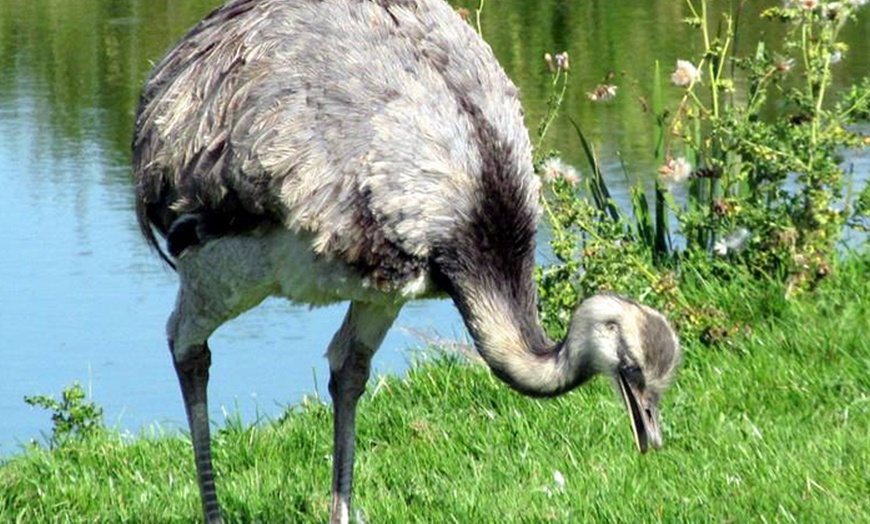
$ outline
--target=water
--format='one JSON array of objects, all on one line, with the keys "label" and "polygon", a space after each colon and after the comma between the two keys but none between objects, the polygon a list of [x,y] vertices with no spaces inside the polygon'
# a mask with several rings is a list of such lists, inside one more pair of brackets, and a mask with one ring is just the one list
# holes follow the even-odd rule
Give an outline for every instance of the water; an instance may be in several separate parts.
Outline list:
[{"label": "water", "polygon": [[[25,394],[54,394],[76,379],[89,387],[96,402],[105,406],[108,423],[134,430],[155,421],[174,428],[183,421],[183,411],[162,328],[174,300],[175,278],[145,247],[133,219],[128,185],[106,183],[107,178],[123,180],[128,176],[128,165],[114,161],[98,142],[89,137],[51,144],[55,154],[44,153],[34,107],[42,93],[38,86],[27,86],[14,110],[3,109],[0,124],[4,227],[0,317],[3,325],[0,409],[4,415],[0,424],[3,452],[47,429],[48,415],[21,402]],[[213,339],[215,354],[211,392],[218,421],[222,409],[239,409],[249,420],[254,412],[277,413],[276,402],[295,402],[305,393],[315,393],[315,376],[325,386],[328,368],[320,356],[343,315],[343,305],[310,311],[276,300],[224,327]],[[450,303],[441,301],[409,306],[402,314],[374,365],[381,372],[399,372],[409,358],[408,350],[421,344],[407,329],[425,330],[434,323],[453,335],[461,336],[461,327]]]},{"label": "water", "polygon": [[[132,213],[129,142],[139,89],[150,67],[183,32],[217,4],[220,0],[82,0],[54,3],[0,0],[0,309],[0,455],[10,454],[51,426],[48,414],[23,404],[24,395],[53,394],[78,379],[106,411],[107,423],[132,432],[155,424],[171,429],[185,425],[182,403],[162,330],[175,297],[175,278],[143,244]],[[572,58],[572,85],[565,111],[582,122],[617,183],[623,179],[620,160],[638,177],[651,176],[651,126],[630,85],[649,85],[655,58],[671,61],[690,55],[690,32],[681,25],[682,2],[660,2],[650,6],[630,1],[588,2],[506,0],[486,3],[485,35],[522,91],[529,121],[533,126],[544,113],[549,87],[541,55],[568,49]],[[324,394],[329,372],[322,353],[344,314],[344,306],[308,310],[274,300],[222,327],[211,340],[214,356],[210,389],[213,420],[223,421],[223,410],[238,411],[247,422],[280,414],[282,406],[299,401],[303,394]],[[436,301],[407,305],[374,361],[377,372],[401,372],[421,343],[419,332],[451,339],[466,338],[460,319],[448,301]],[[584,95],[612,70],[624,81],[622,95],[608,105],[591,105]],[[569,160],[581,163],[573,133],[564,119],[555,125],[548,146],[561,149]],[[870,54],[857,52],[844,63],[853,79],[870,71]],[[865,15],[846,37],[858,49],[865,49],[870,17]]]}]

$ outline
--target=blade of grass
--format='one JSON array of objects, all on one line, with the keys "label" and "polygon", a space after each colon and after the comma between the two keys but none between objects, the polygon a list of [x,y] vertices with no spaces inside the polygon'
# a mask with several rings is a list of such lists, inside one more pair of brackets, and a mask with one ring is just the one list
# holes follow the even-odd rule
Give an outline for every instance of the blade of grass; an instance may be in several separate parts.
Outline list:
[{"label": "blade of grass", "polygon": [[614,202],[603,178],[598,160],[593,148],[579,126],[574,119],[569,117],[570,122],[578,136],[582,146],[592,174],[588,179],[589,183],[589,188],[596,206],[601,211],[608,214],[614,222],[619,222],[622,218],[621,212]]}]

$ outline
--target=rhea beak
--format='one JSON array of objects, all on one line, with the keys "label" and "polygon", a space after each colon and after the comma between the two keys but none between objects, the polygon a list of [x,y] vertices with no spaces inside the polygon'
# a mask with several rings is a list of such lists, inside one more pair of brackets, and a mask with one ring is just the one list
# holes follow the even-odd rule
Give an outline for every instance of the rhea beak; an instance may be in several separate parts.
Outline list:
[{"label": "rhea beak", "polygon": [[648,398],[644,391],[640,389],[627,379],[622,372],[617,372],[617,379],[624,402],[630,415],[635,442],[640,453],[645,453],[650,445],[655,449],[660,449],[662,445],[662,438],[658,418],[657,400]]}]

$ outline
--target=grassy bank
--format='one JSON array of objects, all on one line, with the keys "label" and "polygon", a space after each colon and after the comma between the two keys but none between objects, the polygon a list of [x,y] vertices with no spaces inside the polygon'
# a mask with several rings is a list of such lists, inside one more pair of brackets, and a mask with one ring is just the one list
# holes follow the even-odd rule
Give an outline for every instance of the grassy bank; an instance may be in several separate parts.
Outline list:
[{"label": "grassy bank", "polygon": [[[729,313],[740,329],[716,348],[689,342],[681,374],[663,406],[665,449],[642,457],[634,451],[628,420],[609,384],[600,380],[558,400],[539,401],[523,398],[498,383],[486,369],[445,357],[417,367],[402,378],[388,377],[373,381],[361,407],[355,500],[366,522],[837,522],[870,522],[870,289],[870,258],[853,256],[813,293],[786,302],[779,286],[735,281],[725,286],[696,282],[694,292]],[[0,465],[0,522],[195,522],[199,517],[199,504],[189,443],[182,437],[140,437],[130,441],[110,432],[54,450],[32,449]],[[214,436],[219,491],[230,522],[325,522],[328,514],[331,417],[328,406],[311,401],[292,410],[276,423],[255,427],[225,426]]]}]

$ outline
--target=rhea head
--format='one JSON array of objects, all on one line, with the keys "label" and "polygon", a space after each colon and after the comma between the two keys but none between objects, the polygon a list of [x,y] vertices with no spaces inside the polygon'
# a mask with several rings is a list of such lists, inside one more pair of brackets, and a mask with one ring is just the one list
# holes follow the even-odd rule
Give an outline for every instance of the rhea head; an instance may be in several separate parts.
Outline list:
[{"label": "rhea head", "polygon": [[636,445],[639,451],[644,454],[650,446],[658,450],[662,444],[658,405],[662,394],[668,386],[680,359],[680,350],[677,336],[662,314],[646,306],[616,295],[603,294],[590,297],[582,302],[574,314],[565,342],[568,355],[584,360],[591,359],[591,365],[595,371],[610,376],[621,396],[629,413]]}]

